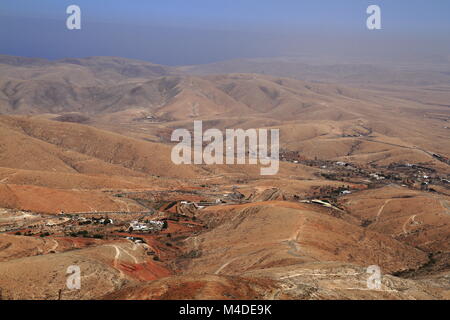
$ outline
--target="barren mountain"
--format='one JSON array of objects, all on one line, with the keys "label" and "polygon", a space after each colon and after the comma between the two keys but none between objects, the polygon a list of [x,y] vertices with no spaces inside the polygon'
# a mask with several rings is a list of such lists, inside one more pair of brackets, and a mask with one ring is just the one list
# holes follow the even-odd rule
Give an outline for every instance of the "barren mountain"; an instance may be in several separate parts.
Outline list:
[{"label": "barren mountain", "polygon": [[[368,66],[307,66],[294,61],[235,61],[207,66],[169,67],[123,58],[99,57],[53,61],[0,55],[0,275],[0,299],[382,299],[449,299],[450,122],[450,89],[445,67],[438,76],[436,69],[415,73],[395,68]],[[204,129],[280,129],[280,169],[276,176],[260,176],[260,165],[175,165],[171,160],[171,132],[177,128],[193,129],[193,120],[202,120]],[[81,268],[82,289],[74,292],[66,288],[67,268],[73,264]],[[367,267],[376,265],[382,270],[382,288],[369,289]],[[375,74],[378,81],[366,81]]]},{"label": "barren mountain", "polygon": [[198,75],[239,73],[254,73],[293,78],[303,80],[337,83],[342,83],[360,86],[387,85],[399,85],[414,86],[437,85],[450,82],[449,72],[450,68],[449,61],[441,60],[434,62],[422,63],[406,62],[402,63],[385,61],[356,61],[339,59],[339,60],[323,57],[280,57],[278,58],[259,58],[237,59],[201,65],[186,66],[180,69],[186,72]]}]

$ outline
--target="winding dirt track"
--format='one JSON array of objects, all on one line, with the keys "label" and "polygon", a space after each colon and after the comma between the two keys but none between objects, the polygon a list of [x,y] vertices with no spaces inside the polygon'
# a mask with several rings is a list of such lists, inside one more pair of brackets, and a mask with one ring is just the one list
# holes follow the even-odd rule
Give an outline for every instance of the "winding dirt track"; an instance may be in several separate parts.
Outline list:
[{"label": "winding dirt track", "polygon": [[375,223],[378,223],[379,219],[387,204],[391,202],[394,199],[389,199],[385,201],[385,202],[380,208],[377,213]]},{"label": "winding dirt track", "polygon": [[407,235],[408,233],[407,229],[406,228],[409,223],[410,225],[410,222],[415,223],[416,223],[415,219],[417,215],[413,215],[409,217],[403,225],[402,228],[404,234]]},{"label": "winding dirt track", "polygon": [[240,258],[242,257],[239,256],[237,257],[236,257],[223,264],[223,265],[214,272],[214,274],[220,274],[221,271],[225,268],[231,263]]},{"label": "winding dirt track", "polygon": [[114,261],[113,265],[115,269],[116,269],[120,272],[120,276],[121,278],[125,278],[125,275],[119,267],[119,263],[118,262],[121,254],[120,249],[117,245],[108,245],[108,247],[111,247],[115,249],[115,254]]}]

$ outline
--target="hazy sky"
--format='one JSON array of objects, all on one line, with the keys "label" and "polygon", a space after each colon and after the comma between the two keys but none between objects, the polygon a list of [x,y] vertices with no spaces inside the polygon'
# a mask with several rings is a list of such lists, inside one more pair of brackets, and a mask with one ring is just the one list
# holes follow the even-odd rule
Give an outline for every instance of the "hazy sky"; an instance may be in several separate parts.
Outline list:
[{"label": "hazy sky", "polygon": [[[33,56],[54,59],[66,57],[79,57],[99,55],[120,56],[148,60],[156,63],[177,65],[204,63],[234,58],[308,55],[321,56],[351,56],[372,58],[383,57],[399,58],[404,55],[425,57],[450,56],[450,0],[341,0],[119,0],[1,0],[0,5],[0,53],[24,56]],[[382,12],[382,30],[370,31],[366,28],[366,8],[372,4],[380,5]],[[72,4],[80,5],[82,16],[82,29],[69,31],[66,27],[66,7]]]}]

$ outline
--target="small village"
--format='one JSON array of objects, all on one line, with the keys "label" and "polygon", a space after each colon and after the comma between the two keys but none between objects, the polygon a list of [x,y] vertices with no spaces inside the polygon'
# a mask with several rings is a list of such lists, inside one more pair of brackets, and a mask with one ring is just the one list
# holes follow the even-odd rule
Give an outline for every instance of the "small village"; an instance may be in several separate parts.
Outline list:
[{"label": "small village", "polygon": [[116,197],[129,197],[138,202],[143,203],[148,210],[140,212],[61,212],[57,215],[10,210],[8,212],[9,218],[3,218],[4,222],[0,221],[0,233],[6,233],[25,236],[39,237],[92,239],[113,241],[118,240],[128,240],[138,244],[145,244],[153,239],[164,237],[166,241],[178,241],[205,228],[204,224],[195,216],[197,212],[209,206],[225,204],[243,203],[243,195],[235,193],[215,194],[209,194],[194,190],[193,191],[175,190],[165,191],[143,191],[127,193],[115,194]]},{"label": "small village", "polygon": [[[448,190],[450,187],[450,176],[441,174],[426,164],[396,163],[392,163],[387,166],[382,166],[372,163],[364,166],[364,167],[351,163],[340,161],[318,160],[319,159],[311,160],[303,158],[298,152],[285,152],[280,155],[282,161],[309,166],[321,169],[320,176],[325,179],[350,183],[363,184],[370,188],[375,188],[384,185],[394,184],[413,189],[432,192],[440,192],[439,187]],[[351,192],[350,190],[340,190],[345,194]],[[449,161],[444,157],[440,157],[441,161]]]},{"label": "small village", "polygon": [[[177,249],[183,240],[207,229],[207,224],[200,218],[202,210],[212,206],[233,205],[264,201],[279,200],[303,203],[323,207],[333,216],[340,216],[346,212],[340,205],[340,198],[364,190],[393,185],[425,192],[438,193],[448,192],[450,185],[449,177],[441,174],[427,164],[395,163],[385,166],[370,164],[363,166],[348,162],[313,159],[305,159],[295,152],[281,152],[281,160],[296,165],[302,165],[319,169],[315,174],[321,180],[340,182],[333,185],[313,186],[310,191],[303,194],[290,194],[275,188],[256,193],[233,186],[225,189],[218,185],[206,184],[187,189],[163,190],[140,190],[123,192],[115,190],[103,190],[110,196],[139,204],[144,210],[137,212],[126,211],[102,212],[61,212],[54,214],[9,210],[0,221],[0,233],[4,233],[42,238],[59,239],[70,239],[74,241],[94,242],[129,241],[143,248],[155,261],[160,261],[162,252]],[[164,246],[164,250],[157,251],[158,244]]]}]

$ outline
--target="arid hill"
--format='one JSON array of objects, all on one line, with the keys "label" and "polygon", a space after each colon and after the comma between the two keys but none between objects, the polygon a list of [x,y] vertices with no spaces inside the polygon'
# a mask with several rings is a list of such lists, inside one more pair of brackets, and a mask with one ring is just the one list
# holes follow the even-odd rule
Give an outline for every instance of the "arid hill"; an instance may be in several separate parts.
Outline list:
[{"label": "arid hill", "polygon": [[302,80],[349,84],[353,86],[396,85],[415,86],[436,85],[449,82],[450,60],[442,61],[418,63],[410,62],[385,62],[348,59],[335,59],[323,57],[281,57],[277,58],[256,58],[238,59],[223,61],[207,64],[182,67],[183,71],[196,75],[240,73],[255,73],[286,77]]},{"label": "arid hill", "polygon": [[[54,61],[0,55],[0,276],[0,299],[449,299],[450,169],[450,89],[445,68],[404,69],[366,65],[331,65],[311,66],[294,61],[236,61],[204,66],[168,67],[135,60],[110,57],[73,58]],[[202,120],[205,129],[280,129],[279,172],[273,176],[260,176],[260,165],[175,165],[171,160],[173,129],[193,129],[193,120]],[[66,285],[68,266],[80,266],[82,290],[69,290]],[[381,268],[381,288],[368,287],[369,265]]]}]

